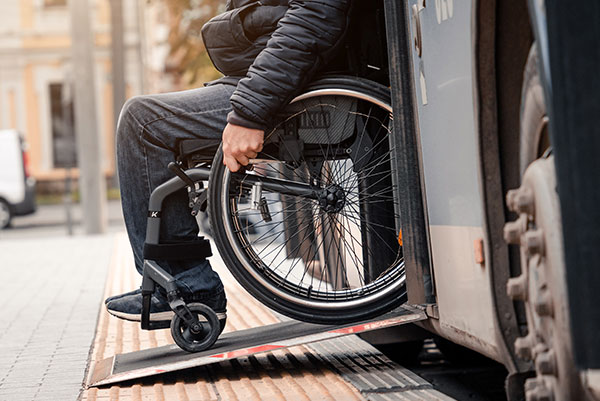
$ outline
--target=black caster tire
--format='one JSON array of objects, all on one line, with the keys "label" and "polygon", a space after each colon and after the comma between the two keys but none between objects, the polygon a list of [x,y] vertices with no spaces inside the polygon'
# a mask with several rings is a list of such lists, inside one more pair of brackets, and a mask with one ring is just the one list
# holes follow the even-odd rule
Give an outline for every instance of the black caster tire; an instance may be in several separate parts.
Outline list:
[{"label": "black caster tire", "polygon": [[[201,304],[187,305],[191,313],[196,315],[200,321],[197,329],[195,330],[187,326],[183,319],[176,315],[172,319],[170,327],[172,336],[176,344],[182,349],[191,353],[203,351],[209,348],[215,343],[221,332],[220,323],[216,314],[211,308]],[[201,317],[203,317],[207,320],[203,322]]]}]

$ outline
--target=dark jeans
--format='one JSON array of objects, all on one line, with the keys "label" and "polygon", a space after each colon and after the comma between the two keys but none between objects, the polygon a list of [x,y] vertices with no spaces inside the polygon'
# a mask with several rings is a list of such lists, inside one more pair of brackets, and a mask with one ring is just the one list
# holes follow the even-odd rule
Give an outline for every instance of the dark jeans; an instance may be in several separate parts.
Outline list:
[{"label": "dark jeans", "polygon": [[[141,275],[143,268],[143,247],[145,239],[148,203],[151,192],[158,186],[174,176],[167,168],[168,163],[175,160],[176,140],[190,138],[220,138],[226,123],[226,117],[231,108],[229,99],[234,90],[233,86],[219,84],[211,86],[180,92],[134,97],[125,104],[121,113],[117,130],[117,159],[123,210],[127,231],[134,255],[136,268]],[[160,262],[161,267],[176,276],[181,292],[185,295],[195,294],[199,295],[221,291],[222,285],[220,278],[207,261]],[[161,241],[194,239],[199,232],[196,220],[190,213],[186,191],[182,190],[168,197],[163,204],[161,231]]]}]

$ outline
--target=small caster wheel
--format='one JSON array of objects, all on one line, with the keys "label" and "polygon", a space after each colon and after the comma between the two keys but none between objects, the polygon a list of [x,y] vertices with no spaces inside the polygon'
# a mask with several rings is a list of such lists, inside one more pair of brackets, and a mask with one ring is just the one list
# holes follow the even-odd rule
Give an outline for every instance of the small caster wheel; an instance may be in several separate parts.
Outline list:
[{"label": "small caster wheel", "polygon": [[174,316],[171,322],[171,333],[175,342],[179,347],[188,352],[199,352],[210,348],[216,341],[221,332],[219,321],[215,312],[210,308],[201,304],[195,304],[187,306],[191,313],[196,316],[199,322],[197,327],[188,327],[184,320],[177,315]]}]

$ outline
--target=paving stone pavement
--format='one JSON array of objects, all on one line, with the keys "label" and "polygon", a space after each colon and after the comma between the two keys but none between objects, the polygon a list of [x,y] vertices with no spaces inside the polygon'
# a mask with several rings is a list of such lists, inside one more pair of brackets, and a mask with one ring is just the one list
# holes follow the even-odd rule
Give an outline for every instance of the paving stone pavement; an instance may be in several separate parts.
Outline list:
[{"label": "paving stone pavement", "polygon": [[0,401],[37,400],[76,400],[82,388],[90,347],[94,340],[96,325],[114,242],[114,235],[66,238],[4,240],[0,241],[0,358]]}]

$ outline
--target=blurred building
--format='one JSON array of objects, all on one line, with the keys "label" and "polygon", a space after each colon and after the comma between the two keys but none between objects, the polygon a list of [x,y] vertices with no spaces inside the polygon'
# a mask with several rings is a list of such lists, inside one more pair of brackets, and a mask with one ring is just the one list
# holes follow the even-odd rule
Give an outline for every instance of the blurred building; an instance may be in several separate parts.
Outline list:
[{"label": "blurred building", "polygon": [[[61,180],[65,177],[64,167],[73,163],[74,147],[72,130],[68,128],[72,115],[72,102],[70,86],[71,57],[70,16],[67,0],[2,0],[0,16],[0,129],[17,128],[28,141],[31,173],[43,184]],[[114,173],[114,124],[112,103],[110,1],[106,0],[90,0],[94,36],[95,56],[96,98],[98,121],[98,132],[103,136],[102,149],[104,170],[108,177]],[[141,9],[143,1],[137,0],[123,0],[126,85],[127,96],[143,93],[147,72],[144,63],[144,49],[147,45],[142,39],[147,28]],[[153,63],[158,63],[156,54]]]},{"label": "blurred building", "polygon": [[[73,118],[71,87],[71,39],[68,0],[2,0],[0,11],[0,129],[14,128],[21,132],[29,144],[30,169],[42,190],[60,187],[65,177],[65,168],[76,164],[74,133],[70,126]],[[205,53],[199,33],[199,27],[211,16],[223,10],[225,1],[216,0],[121,0],[123,5],[123,27],[126,97],[144,93],[157,93],[184,89],[200,85],[219,76]],[[114,175],[114,134],[111,37],[111,0],[89,0],[95,50],[95,80],[98,132],[102,137],[103,168],[107,177]],[[73,175],[78,176],[75,168]]]},{"label": "blurred building", "polygon": [[225,0],[143,0],[142,14],[143,20],[146,25],[146,33],[143,38],[144,45],[146,88],[150,93],[189,89],[201,86],[206,82],[216,79],[222,76],[213,66],[204,47],[200,31],[205,22],[215,15],[225,11]]},{"label": "blurred building", "polygon": [[167,67],[168,60],[172,58],[169,37],[174,28],[174,24],[172,16],[172,11],[169,6],[169,0],[142,0],[140,10],[141,19],[143,27],[142,28],[145,33],[142,38],[142,48],[144,71],[143,70],[144,82],[144,89],[145,93],[155,93],[168,92],[180,89],[179,79],[169,72]]}]

